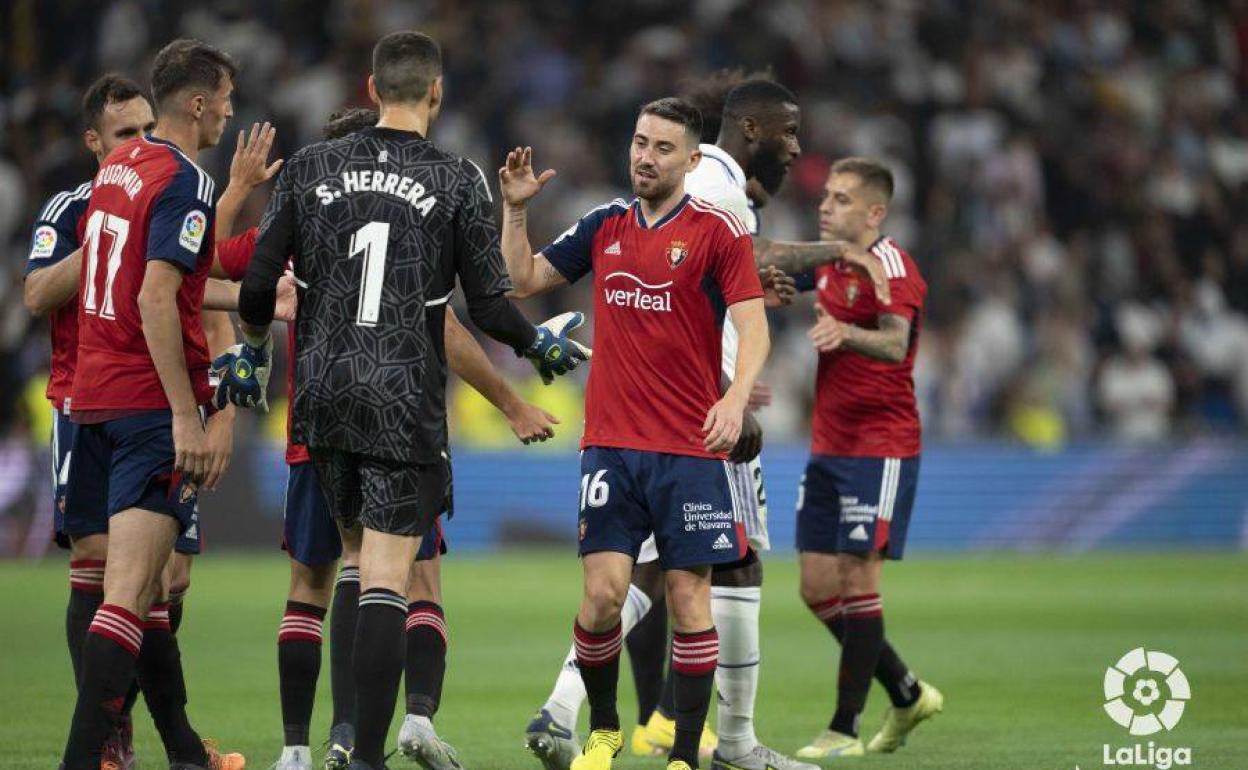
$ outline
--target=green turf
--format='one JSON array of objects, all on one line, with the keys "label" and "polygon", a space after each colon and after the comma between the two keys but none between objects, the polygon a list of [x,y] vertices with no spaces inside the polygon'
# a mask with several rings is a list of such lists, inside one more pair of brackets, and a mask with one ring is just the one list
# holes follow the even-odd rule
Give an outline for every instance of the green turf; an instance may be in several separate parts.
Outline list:
[{"label": "green turf", "polygon": [[[855,760],[877,768],[1101,768],[1103,747],[1137,743],[1101,711],[1103,673],[1124,651],[1142,645],[1175,654],[1191,682],[1193,698],[1176,730],[1151,737],[1160,745],[1192,747],[1193,768],[1248,768],[1248,559],[1238,555],[1168,555],[915,558],[888,568],[884,593],[889,636],[915,670],[944,690],[947,712],[921,728],[899,754]],[[541,769],[521,748],[524,723],[545,696],[567,646],[579,589],[579,563],[567,552],[450,559],[444,579],[452,643],[439,729],[457,747],[468,770]],[[248,755],[250,768],[268,768],[280,750],[275,638],[287,583],[285,563],[278,558],[214,555],[197,563],[181,635],[193,720],[202,733]],[[55,768],[73,703],[63,629],[66,570],[62,561],[37,564],[0,563],[0,617],[4,617],[0,662],[4,715],[0,722],[0,769]],[[831,713],[836,652],[828,635],[807,613],[797,598],[795,562],[780,557],[768,561],[763,616],[763,669],[757,720],[761,738],[789,753],[817,733]],[[140,706],[136,715],[138,747],[143,770],[163,768],[157,738]],[[312,729],[318,741],[327,731],[329,695],[326,660]],[[863,731],[874,731],[886,699],[878,686],[872,693]],[[634,714],[630,680],[623,672],[621,715]],[[620,758],[617,768],[661,768],[656,760]],[[412,765],[396,756],[393,770]]]}]

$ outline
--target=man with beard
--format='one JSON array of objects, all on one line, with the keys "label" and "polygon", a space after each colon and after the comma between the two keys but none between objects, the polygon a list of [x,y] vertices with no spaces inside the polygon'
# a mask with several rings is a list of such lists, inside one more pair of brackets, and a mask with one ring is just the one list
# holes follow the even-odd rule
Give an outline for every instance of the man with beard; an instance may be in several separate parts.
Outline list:
[{"label": "man with beard", "polygon": [[[685,178],[686,193],[735,214],[752,234],[754,256],[769,295],[768,306],[787,304],[792,284],[785,272],[803,272],[840,260],[872,282],[880,296],[887,297],[888,285],[880,259],[850,241],[797,243],[759,238],[757,212],[778,190],[801,150],[799,143],[800,109],[792,92],[769,78],[730,71],[716,74],[689,89],[713,125],[702,127],[701,161]],[[716,683],[720,696],[718,706],[718,739],[708,726],[702,734],[701,749],[719,770],[807,770],[814,766],[792,760],[760,743],[754,733],[753,716],[760,661],[758,621],[761,602],[762,566],[757,553],[769,549],[766,500],[761,463],[762,429],[747,410],[740,439],[729,458],[739,515],[750,547],[741,561],[716,565],[712,574],[712,612],[721,643]],[[675,737],[672,675],[663,680],[667,645],[667,613],[662,610],[662,573],[652,537],[641,547],[622,617],[638,694],[638,724],[630,742],[634,755],[666,754]],[[573,649],[567,656],[552,693],[527,727],[526,744],[549,770],[565,770],[578,750],[572,735],[585,694]],[[722,378],[725,389],[732,383],[737,346],[736,331],[729,318],[723,324]],[[652,602],[661,611],[648,613]]]},{"label": "man with beard", "polygon": [[[701,114],[686,101],[669,97],[644,106],[637,121],[630,156],[633,188],[638,197],[630,205],[618,200],[591,211],[556,241],[534,256],[528,244],[525,205],[554,174],[533,175],[530,150],[514,151],[499,174],[507,206],[502,245],[518,296],[530,296],[595,273],[597,365],[590,370],[583,449],[579,531],[586,592],[574,627],[575,661],[591,705],[590,735],[583,753],[571,761],[572,770],[607,770],[623,744],[616,704],[619,655],[623,642],[622,611],[627,599],[635,618],[640,613],[629,580],[644,543],[653,534],[674,627],[672,651],[674,732],[668,770],[695,768],[719,647],[710,607],[711,565],[738,562],[747,555],[745,532],[737,518],[739,492],[728,453],[737,445],[748,397],[769,348],[762,287],[756,273],[748,230],[734,214],[685,193],[685,177],[700,161]],[[727,391],[721,387],[721,328],[728,315],[739,335],[736,366]],[[559,760],[542,754],[531,724],[529,745],[548,766]]]}]

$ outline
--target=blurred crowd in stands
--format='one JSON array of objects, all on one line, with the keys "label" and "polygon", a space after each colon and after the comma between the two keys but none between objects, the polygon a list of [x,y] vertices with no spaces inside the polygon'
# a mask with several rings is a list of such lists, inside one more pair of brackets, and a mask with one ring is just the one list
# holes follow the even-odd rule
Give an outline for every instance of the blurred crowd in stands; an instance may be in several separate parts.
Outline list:
[{"label": "blurred crowd in stands", "polygon": [[[1004,438],[1047,449],[1102,436],[1150,443],[1209,433],[1243,434],[1248,418],[1248,13],[1248,0],[982,0],[718,0],[605,2],[434,0],[124,0],[84,4],[66,0],[16,0],[1,4],[0,197],[0,421],[8,436],[43,439],[39,382],[47,360],[46,329],[21,307],[21,279],[33,214],[52,192],[74,187],[93,173],[93,160],[82,146],[77,111],[81,91],[96,75],[112,69],[145,82],[151,57],[168,39],[189,35],[219,45],[240,61],[233,128],[274,120],[281,157],[318,138],[325,117],[340,106],[365,104],[370,47],[387,30],[418,27],[442,41],[446,63],[446,104],[432,132],[434,140],[493,169],[515,145],[531,144],[539,167],[559,174],[530,208],[534,247],[553,238],[587,209],[627,193],[626,149],[638,105],[724,66],[767,68],[801,98],[803,154],[778,198],[760,212],[763,235],[783,240],[817,237],[815,209],[829,162],[848,153],[881,157],[893,168],[900,186],[885,229],[916,257],[930,286],[915,378],[929,440]],[[764,376],[773,398],[761,415],[771,440],[802,442],[808,432],[815,357],[804,334],[814,317],[807,299],[773,317],[773,353]],[[542,390],[511,352],[489,345],[500,368],[564,418],[564,435],[571,441],[579,431],[579,387]],[[499,445],[500,426],[479,403],[457,390],[455,416],[461,441]],[[592,305],[587,285],[530,305],[531,317]],[[233,142],[202,156],[223,188]],[[266,191],[257,191],[242,219],[258,222]]]}]

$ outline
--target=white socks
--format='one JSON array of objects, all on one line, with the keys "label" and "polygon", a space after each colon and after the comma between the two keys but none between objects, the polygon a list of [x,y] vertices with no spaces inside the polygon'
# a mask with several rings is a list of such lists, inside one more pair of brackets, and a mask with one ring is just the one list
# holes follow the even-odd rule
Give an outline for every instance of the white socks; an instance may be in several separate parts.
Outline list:
[{"label": "white socks", "polygon": [[277,767],[294,766],[311,768],[312,762],[309,746],[285,746],[277,763]]},{"label": "white socks", "polygon": [[753,714],[759,676],[759,615],[761,599],[761,587],[712,587],[711,598],[713,620],[719,634],[719,656],[715,682],[718,691],[717,728],[719,737],[718,752],[726,760],[736,759],[750,752],[758,744],[753,725]]},{"label": "white socks", "polygon": [[[561,726],[575,731],[581,707],[586,698],[586,691],[576,661],[575,646],[572,646],[566,656],[553,690],[543,706]],[[650,610],[652,603],[648,596],[639,588],[630,584],[621,613],[621,635],[626,636],[646,614]]]}]

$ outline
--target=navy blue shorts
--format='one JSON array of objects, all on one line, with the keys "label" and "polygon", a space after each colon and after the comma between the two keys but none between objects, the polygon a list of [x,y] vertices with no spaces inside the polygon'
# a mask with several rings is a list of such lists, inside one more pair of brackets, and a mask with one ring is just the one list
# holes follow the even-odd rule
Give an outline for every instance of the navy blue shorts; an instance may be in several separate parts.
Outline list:
[{"label": "navy blue shorts", "polygon": [[95,424],[78,424],[74,433],[72,452],[72,472],[68,475],[63,530],[71,539],[108,532],[108,517],[130,508],[138,508],[168,515],[178,520],[181,535],[174,545],[178,553],[195,554],[200,552],[196,485],[173,472],[175,453],[173,444],[171,411],[155,410]]},{"label": "navy blue shorts", "polygon": [[662,569],[688,568],[737,561],[746,556],[748,545],[743,525],[738,516],[728,464],[722,460],[618,448],[588,447],[581,454],[579,537],[581,556],[603,550],[628,554],[635,560],[643,543],[653,531]]},{"label": "navy blue shorts", "polygon": [[54,524],[53,539],[58,546],[66,549],[70,548],[71,538],[65,531],[64,519],[66,490],[68,482],[72,445],[76,427],[67,414],[53,407],[53,421],[51,435],[51,459]]},{"label": "navy blue shorts", "polygon": [[[287,551],[292,559],[306,565],[318,565],[333,562],[341,557],[342,549],[341,534],[322,493],[314,463],[309,462],[289,465],[288,483],[285,504],[282,548]],[[422,542],[416,560],[429,560],[448,551],[439,518]]]},{"label": "navy blue shorts", "polygon": [[803,477],[797,503],[797,547],[799,551],[827,553],[864,553],[880,551],[889,559],[901,559],[904,552],[906,536],[915,497],[920,457],[898,458],[851,457],[812,455]]}]

